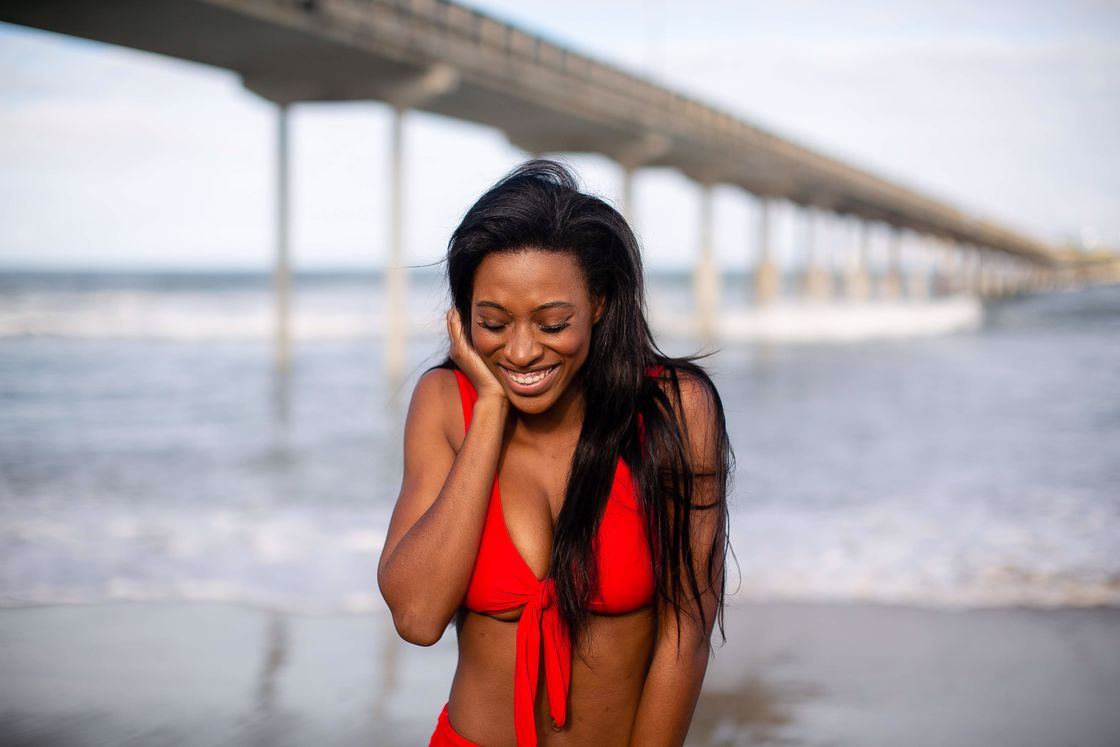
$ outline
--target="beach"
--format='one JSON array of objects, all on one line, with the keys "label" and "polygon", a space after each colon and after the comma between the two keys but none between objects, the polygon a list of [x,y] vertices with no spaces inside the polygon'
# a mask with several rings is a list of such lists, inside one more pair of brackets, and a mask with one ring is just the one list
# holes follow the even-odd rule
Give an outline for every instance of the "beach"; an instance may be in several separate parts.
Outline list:
[{"label": "beach", "polygon": [[[376,588],[376,567],[400,479],[400,428],[413,380],[444,357],[444,338],[424,320],[437,317],[446,292],[438,273],[414,277],[409,381],[394,384],[381,375],[377,276],[315,275],[300,278],[293,370],[281,377],[272,369],[265,274],[12,274],[0,281],[0,746],[425,745],[447,695],[457,655],[452,634],[430,649],[409,646],[397,638]],[[853,317],[833,342],[729,340],[705,360],[719,387],[736,456],[729,531],[736,563],[728,581],[727,642],[713,657],[689,745],[1113,745],[1120,730],[1120,539],[1120,287],[985,302],[975,323],[949,333],[939,306],[914,304],[888,337],[871,338]],[[670,273],[650,279],[656,307],[688,311],[690,278]],[[670,335],[663,342],[674,355],[705,349],[699,341]],[[729,277],[724,290],[730,299],[746,279]]]},{"label": "beach", "polygon": [[[448,692],[455,656],[453,630],[430,650],[397,641],[385,614],[322,617],[276,613],[234,605],[126,604],[9,609],[0,613],[0,745],[55,745],[62,747],[105,745],[360,745],[403,747],[424,746]],[[1120,609],[1100,608],[933,610],[876,603],[731,603],[726,616],[727,641],[714,655],[687,744],[692,746],[769,745],[805,746],[946,745],[1111,747],[1120,729]]]}]

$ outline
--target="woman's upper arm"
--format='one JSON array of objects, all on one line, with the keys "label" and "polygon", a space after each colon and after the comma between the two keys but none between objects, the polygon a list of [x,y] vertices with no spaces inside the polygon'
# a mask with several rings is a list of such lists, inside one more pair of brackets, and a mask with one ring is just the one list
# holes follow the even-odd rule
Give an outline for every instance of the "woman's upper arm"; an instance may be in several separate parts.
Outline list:
[{"label": "woman's upper arm", "polygon": [[[668,392],[674,415],[681,429],[693,477],[692,509],[689,513],[689,530],[693,561],[691,569],[699,586],[700,598],[681,599],[688,617],[695,617],[702,607],[705,624],[704,639],[710,634],[722,594],[727,513],[726,493],[730,458],[720,402],[712,384],[691,373],[680,373],[679,378],[679,400],[674,392]],[[688,597],[687,568],[676,569],[682,576],[682,587]]]},{"label": "woman's upper arm", "polygon": [[676,419],[681,426],[686,440],[685,444],[694,474],[700,476],[716,473],[722,478],[726,477],[721,468],[721,431],[723,427],[719,411],[720,405],[711,385],[691,373],[678,376],[680,395],[679,403],[674,401]]},{"label": "woman's upper arm", "polygon": [[[431,369],[420,378],[413,393],[405,424],[402,484],[386,536],[380,566],[391,555],[399,541],[428,510],[437,498],[450,471],[456,455],[456,444],[460,443],[463,429],[463,420],[454,373],[447,369]],[[461,434],[457,441],[455,433]]]}]

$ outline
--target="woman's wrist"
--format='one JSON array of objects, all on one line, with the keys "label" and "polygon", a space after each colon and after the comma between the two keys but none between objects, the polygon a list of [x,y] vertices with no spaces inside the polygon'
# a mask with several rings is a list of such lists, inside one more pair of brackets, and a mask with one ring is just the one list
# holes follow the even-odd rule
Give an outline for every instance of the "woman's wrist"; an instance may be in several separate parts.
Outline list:
[{"label": "woman's wrist", "polygon": [[504,392],[490,394],[483,392],[479,392],[479,396],[473,407],[475,417],[484,412],[493,412],[494,414],[504,418],[509,413],[510,403]]}]

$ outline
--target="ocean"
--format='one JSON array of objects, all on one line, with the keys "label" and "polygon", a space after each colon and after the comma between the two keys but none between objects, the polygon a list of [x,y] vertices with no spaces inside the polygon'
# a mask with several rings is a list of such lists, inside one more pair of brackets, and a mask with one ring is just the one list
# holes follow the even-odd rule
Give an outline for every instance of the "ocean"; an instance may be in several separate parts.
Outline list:
[{"label": "ocean", "polygon": [[[414,378],[445,355],[441,317],[448,301],[438,271],[423,271],[411,277],[408,378],[396,384],[382,374],[384,317],[377,274],[305,272],[295,280],[293,365],[286,377],[272,369],[270,278],[260,273],[0,272],[0,608],[118,602],[232,603],[268,610],[321,615],[386,613],[376,588],[376,564],[399,482],[403,415]],[[732,497],[732,601],[867,601],[935,607],[1120,606],[1120,286],[985,301],[970,324],[931,334],[920,319],[937,315],[937,302],[914,302],[907,326],[886,337],[846,335],[842,341],[771,338],[706,344],[678,333],[662,339],[669,353],[704,351],[723,398],[737,461]],[[650,277],[650,307],[664,315],[688,313],[689,279],[681,273]],[[745,305],[744,278],[730,277],[722,295],[735,310]],[[823,306],[812,313],[831,320],[837,313]]]}]

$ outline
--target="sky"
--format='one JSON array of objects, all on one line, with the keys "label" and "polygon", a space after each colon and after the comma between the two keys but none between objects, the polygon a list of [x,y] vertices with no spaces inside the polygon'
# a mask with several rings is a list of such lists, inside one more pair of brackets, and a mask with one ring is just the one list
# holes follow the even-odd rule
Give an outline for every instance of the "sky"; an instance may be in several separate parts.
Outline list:
[{"label": "sky", "polygon": [[[1120,2],[958,2],[699,1],[639,0],[544,2],[480,0],[472,6],[557,42],[673,88],[818,150],[1045,241],[1120,246]],[[0,23],[0,268],[163,269],[269,269],[275,240],[275,107],[243,88],[236,74],[201,65]],[[388,238],[389,110],[379,102],[297,104],[292,111],[292,258],[297,269],[376,269],[383,265]],[[464,210],[490,184],[527,155],[491,129],[413,111],[405,122],[405,253],[410,265],[436,262]],[[651,267],[687,267],[699,251],[699,190],[671,169],[645,169],[635,178],[635,225]],[[756,200],[740,190],[724,185],[715,191],[715,245],[720,267],[741,268],[754,261]],[[599,156],[568,155],[589,190],[617,202],[621,181],[618,166]],[[797,262],[800,212],[789,207],[778,214],[779,260]]]}]

